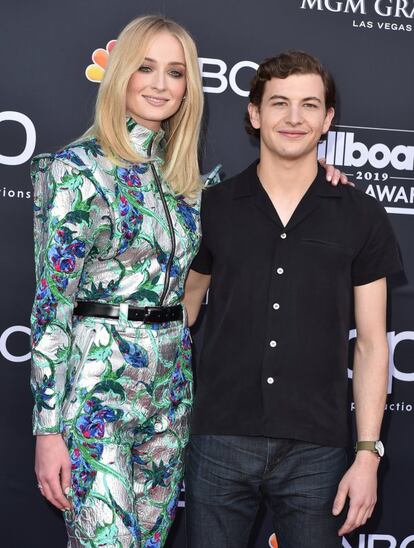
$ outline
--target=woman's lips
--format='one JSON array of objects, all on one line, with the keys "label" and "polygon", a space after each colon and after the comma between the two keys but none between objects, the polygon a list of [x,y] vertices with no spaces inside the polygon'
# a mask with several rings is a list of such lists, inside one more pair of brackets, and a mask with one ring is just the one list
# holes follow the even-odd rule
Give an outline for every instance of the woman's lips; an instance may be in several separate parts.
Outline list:
[{"label": "woman's lips", "polygon": [[164,106],[168,101],[168,100],[169,99],[152,96],[143,95],[144,98],[150,105],[158,107],[160,106]]}]

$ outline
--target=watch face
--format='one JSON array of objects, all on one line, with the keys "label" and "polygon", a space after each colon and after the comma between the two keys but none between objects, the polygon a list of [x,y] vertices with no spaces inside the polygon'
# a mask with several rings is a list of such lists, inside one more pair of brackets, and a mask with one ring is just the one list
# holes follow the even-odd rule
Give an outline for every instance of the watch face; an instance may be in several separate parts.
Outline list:
[{"label": "watch face", "polygon": [[383,443],[380,441],[376,441],[375,444],[375,449],[380,457],[383,457],[385,452]]}]

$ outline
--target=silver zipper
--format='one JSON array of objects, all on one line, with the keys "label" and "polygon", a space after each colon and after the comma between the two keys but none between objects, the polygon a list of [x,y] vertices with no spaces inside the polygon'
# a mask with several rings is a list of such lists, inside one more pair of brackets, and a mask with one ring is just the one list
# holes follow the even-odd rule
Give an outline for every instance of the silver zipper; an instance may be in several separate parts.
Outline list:
[{"label": "silver zipper", "polygon": [[[166,294],[168,290],[171,274],[171,269],[175,253],[176,247],[176,243],[175,234],[171,217],[162,188],[160,180],[156,171],[155,167],[151,161],[150,163],[151,169],[160,195],[170,232],[171,242],[171,252],[169,258],[167,262],[166,269],[163,291],[159,302],[159,306],[163,305]],[[151,156],[152,140],[147,150],[147,153],[149,157]]]}]

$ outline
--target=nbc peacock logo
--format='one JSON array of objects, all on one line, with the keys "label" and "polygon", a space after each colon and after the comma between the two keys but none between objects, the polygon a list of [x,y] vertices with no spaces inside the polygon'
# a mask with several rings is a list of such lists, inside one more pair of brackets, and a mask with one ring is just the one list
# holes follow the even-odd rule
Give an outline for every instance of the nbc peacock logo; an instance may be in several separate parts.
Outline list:
[{"label": "nbc peacock logo", "polygon": [[270,537],[269,539],[268,546],[271,548],[278,548],[278,543],[276,535],[273,533]]},{"label": "nbc peacock logo", "polygon": [[110,53],[115,45],[116,41],[115,39],[108,42],[105,49],[101,48],[95,49],[91,57],[94,64],[89,64],[85,71],[86,78],[92,82],[99,83],[102,81],[108,62]]}]

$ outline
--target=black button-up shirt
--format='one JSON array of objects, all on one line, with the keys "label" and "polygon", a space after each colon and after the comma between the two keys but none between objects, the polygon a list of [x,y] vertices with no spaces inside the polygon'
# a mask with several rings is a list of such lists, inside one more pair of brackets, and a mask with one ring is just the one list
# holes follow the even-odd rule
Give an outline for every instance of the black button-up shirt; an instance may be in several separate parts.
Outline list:
[{"label": "black button-up shirt", "polygon": [[321,170],[284,228],[271,201],[258,179],[256,162],[242,173],[204,192],[201,212],[203,236],[201,248],[191,268],[212,277],[203,343],[197,368],[197,387],[193,415],[192,433],[199,434],[257,435],[296,439],[331,446],[347,446],[347,378],[349,330],[353,301],[352,286],[365,284],[401,270],[398,246],[386,213],[375,199],[349,186],[331,187],[325,180],[325,172]]}]

